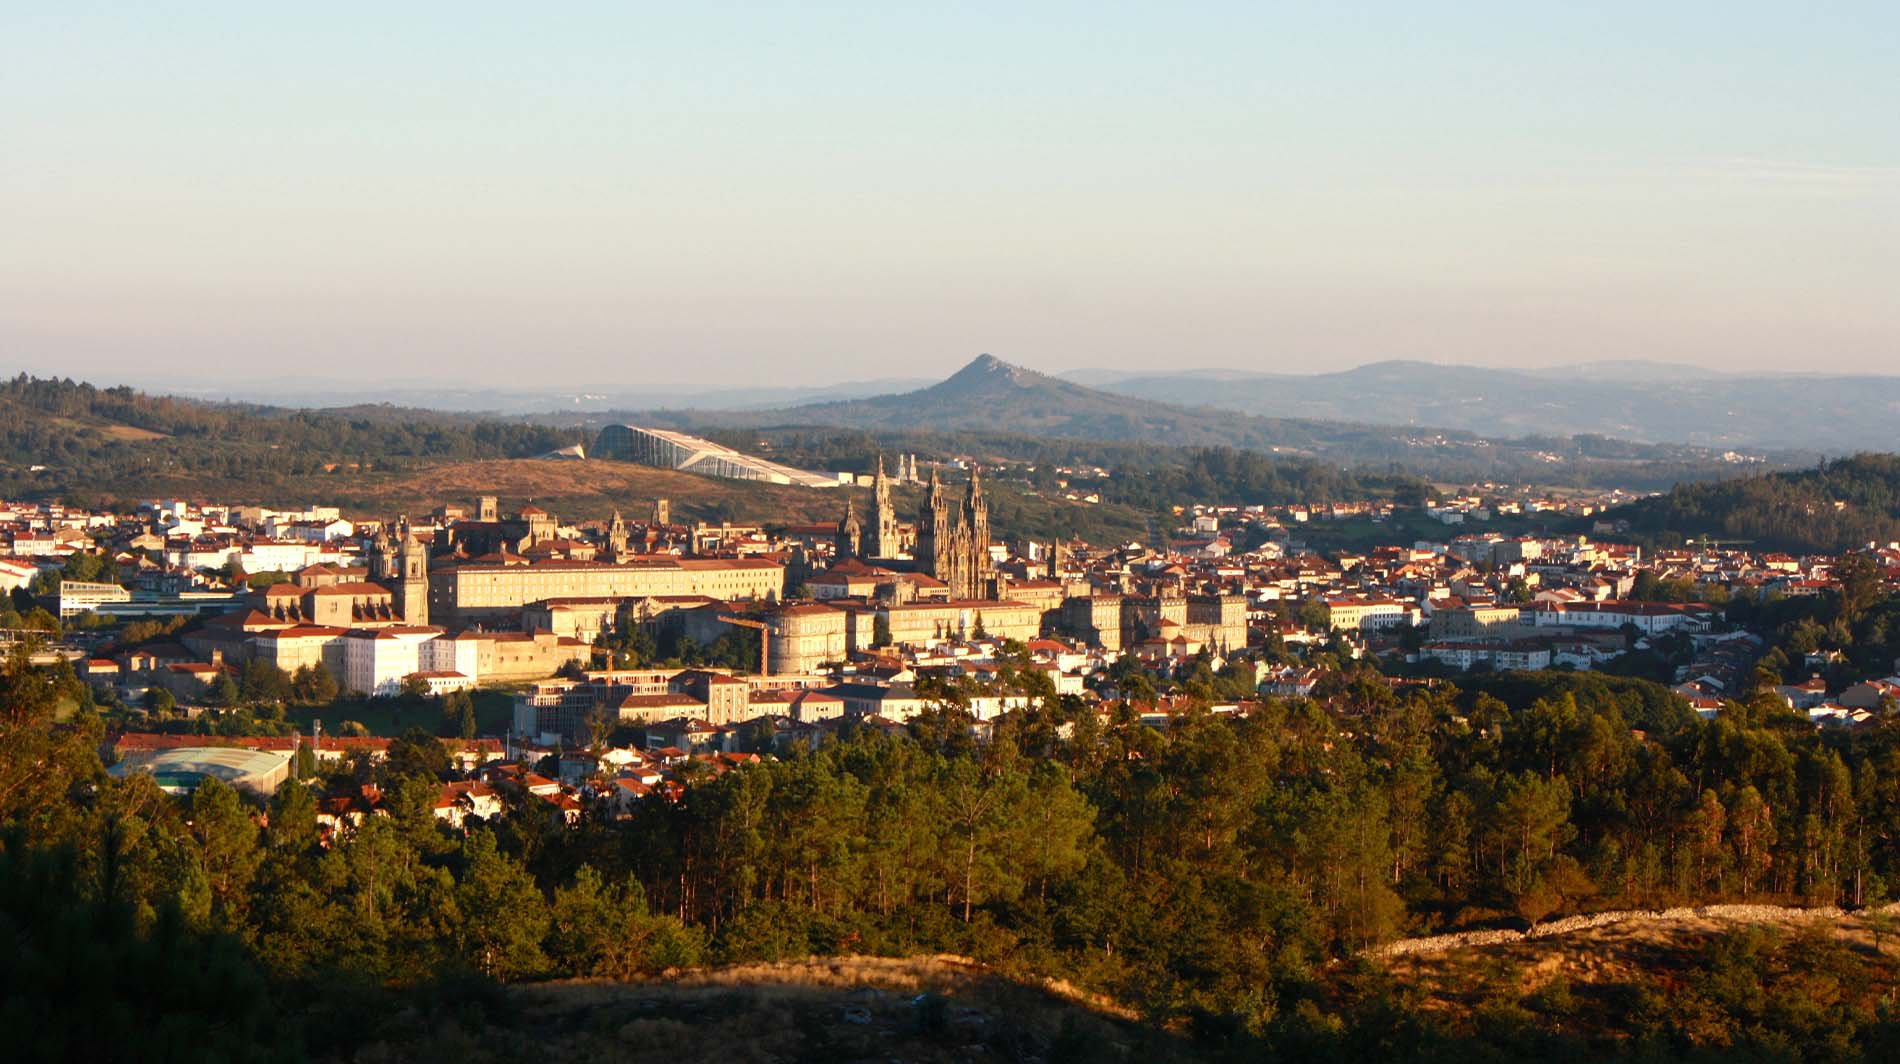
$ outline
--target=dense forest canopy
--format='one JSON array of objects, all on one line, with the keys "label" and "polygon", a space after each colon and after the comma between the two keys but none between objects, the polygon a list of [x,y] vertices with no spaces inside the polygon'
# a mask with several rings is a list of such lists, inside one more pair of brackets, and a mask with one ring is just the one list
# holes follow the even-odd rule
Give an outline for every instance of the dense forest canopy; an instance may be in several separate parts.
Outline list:
[{"label": "dense forest canopy", "polygon": [[1655,542],[1676,542],[1702,536],[1750,541],[1760,548],[1831,553],[1866,545],[1900,540],[1900,455],[1864,453],[1798,472],[1780,472],[1727,481],[1681,484],[1661,496],[1636,503],[1611,515],[1629,519],[1632,529]]},{"label": "dense forest canopy", "polygon": [[[1390,1039],[1455,1048],[1477,1038],[1504,1059],[1555,1038],[1577,1059],[1627,1052],[1663,1057],[1712,1047],[1783,1045],[1792,1027],[1851,1046],[1892,1035],[1871,987],[1834,989],[1802,1011],[1759,1019],[1710,983],[1704,1012],[1684,1019],[1657,1005],[1596,1030],[1560,1003],[1502,1003],[1543,1017],[1531,1027],[1407,1010],[1401,989],[1365,981],[1355,956],[1392,937],[1449,928],[1522,925],[1569,912],[1721,901],[1869,905],[1891,896],[1900,881],[1900,731],[1821,734],[1772,697],[1755,697],[1704,723],[1672,692],[1644,681],[1587,675],[1502,676],[1395,689],[1367,665],[1339,675],[1308,700],[1269,701],[1238,720],[1189,706],[1164,730],[1041,688],[1032,707],[974,744],[952,696],[897,738],[868,730],[761,765],[694,774],[681,799],[644,798],[621,820],[598,808],[567,829],[518,791],[505,815],[454,833],[433,816],[448,760],[434,739],[416,732],[393,744],[388,762],[339,764],[324,788],[380,787],[391,813],[322,845],[311,785],[289,780],[261,807],[213,782],[180,803],[139,773],[117,780],[100,771],[100,721],[69,669],[32,667],[16,656],[0,673],[0,823],[0,930],[29,948],[0,952],[10,1015],[69,1050],[137,1036],[152,989],[117,982],[188,969],[162,1010],[175,1041],[301,1040],[326,1053],[405,1026],[405,1012],[456,981],[510,982],[568,975],[627,977],[683,965],[844,953],[955,953],[1104,992],[1216,1057],[1264,1052],[1387,1060]],[[1769,979],[1806,963],[1780,945],[1760,943],[1707,962]],[[1216,696],[1235,680],[1200,664],[1180,682],[1190,697]],[[74,971],[56,950],[87,941],[103,962]],[[80,1024],[80,1002],[119,996],[128,1006]],[[1788,1002],[1822,990],[1790,983]]]}]

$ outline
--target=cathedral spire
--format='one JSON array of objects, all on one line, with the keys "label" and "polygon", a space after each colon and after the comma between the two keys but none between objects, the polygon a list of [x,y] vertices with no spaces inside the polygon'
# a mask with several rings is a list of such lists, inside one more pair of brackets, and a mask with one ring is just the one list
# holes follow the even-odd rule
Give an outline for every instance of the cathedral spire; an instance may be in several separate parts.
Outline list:
[{"label": "cathedral spire", "polygon": [[845,507],[843,517],[839,524],[836,542],[836,556],[840,559],[859,556],[862,530],[855,503],[855,499],[847,493],[845,497]]},{"label": "cathedral spire", "polygon": [[608,526],[607,535],[608,551],[612,561],[622,561],[629,549],[629,533],[620,510],[614,509]]},{"label": "cathedral spire", "polygon": [[874,558],[893,558],[898,556],[899,550],[896,519],[891,482],[886,473],[881,452],[877,460],[873,489],[873,503],[874,511],[870,528],[871,536],[868,555]]}]

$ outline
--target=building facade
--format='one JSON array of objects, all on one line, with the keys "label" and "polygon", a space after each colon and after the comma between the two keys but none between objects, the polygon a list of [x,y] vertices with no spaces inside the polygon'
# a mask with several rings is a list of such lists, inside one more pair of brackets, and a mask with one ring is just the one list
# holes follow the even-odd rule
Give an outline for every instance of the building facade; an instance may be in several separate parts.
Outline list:
[{"label": "building facade", "polygon": [[973,600],[995,597],[995,578],[991,560],[988,504],[982,493],[979,473],[973,465],[968,486],[960,503],[946,491],[934,469],[920,522],[916,554],[920,563],[928,566],[929,574],[948,585],[950,599]]},{"label": "building facade", "polygon": [[476,624],[508,626],[518,622],[524,606],[546,600],[697,595],[724,601],[776,600],[784,596],[784,567],[765,560],[680,558],[613,563],[554,560],[529,563],[472,562],[439,566],[429,574],[429,616],[438,623],[459,627]]}]

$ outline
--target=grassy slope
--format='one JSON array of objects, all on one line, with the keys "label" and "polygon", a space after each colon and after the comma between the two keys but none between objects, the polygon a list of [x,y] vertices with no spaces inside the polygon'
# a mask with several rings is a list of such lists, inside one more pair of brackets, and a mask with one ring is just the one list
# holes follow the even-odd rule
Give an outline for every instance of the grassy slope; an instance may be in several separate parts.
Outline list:
[{"label": "grassy slope", "polygon": [[[670,1064],[790,1060],[900,1060],[910,1062],[1042,1059],[1163,1061],[1188,1058],[1181,1042],[1137,1027],[1118,1013],[1063,988],[1015,981],[958,958],[889,959],[857,956],[688,972],[671,978],[624,984],[583,981],[531,985],[510,989],[499,1007],[436,1026],[375,1032],[353,1059],[454,1059],[469,1064],[534,1059],[652,1061]],[[914,1000],[926,992],[939,1000],[919,1007]]]},{"label": "grassy slope", "polygon": [[[530,458],[434,462],[395,472],[317,474],[265,482],[197,477],[183,473],[154,476],[145,485],[150,496],[177,495],[238,503],[282,506],[315,502],[339,505],[352,517],[386,516],[399,512],[423,513],[445,503],[472,506],[480,495],[499,495],[505,510],[530,500],[569,522],[604,520],[617,508],[630,519],[645,519],[655,498],[670,498],[675,521],[703,520],[779,526],[837,521],[844,508],[845,492],[719,479],[617,461],[554,462]],[[1073,531],[1139,538],[1146,526],[1141,514],[1127,507],[1085,505],[1020,495],[1007,484],[991,483],[994,531],[1002,537],[1063,534]],[[900,521],[914,518],[921,491],[899,492],[897,506]],[[861,519],[870,517],[869,490],[853,489]]]},{"label": "grassy slope", "polygon": [[1773,951],[1806,942],[1804,957],[1835,958],[1810,974],[1828,985],[1816,986],[1806,980],[1801,965],[1783,973],[1779,986],[1763,986],[1767,995],[1811,995],[1826,1002],[1872,1004],[1890,997],[1900,985],[1900,951],[1892,931],[1884,927],[1877,941],[1869,914],[1822,915],[1764,908],[1758,916],[1639,920],[1522,941],[1466,946],[1444,952],[1403,956],[1374,962],[1389,976],[1415,994],[1417,1007],[1463,1021],[1482,1013],[1526,1009],[1547,1030],[1611,1045],[1664,1024],[1657,1009],[1708,1009],[1711,980],[1709,949],[1724,936],[1748,936]]}]

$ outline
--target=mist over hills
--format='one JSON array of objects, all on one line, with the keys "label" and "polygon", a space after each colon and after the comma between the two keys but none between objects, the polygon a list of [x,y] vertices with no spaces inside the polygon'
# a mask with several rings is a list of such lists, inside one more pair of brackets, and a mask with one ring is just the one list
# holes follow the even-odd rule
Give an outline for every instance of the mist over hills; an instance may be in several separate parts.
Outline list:
[{"label": "mist over hills", "polygon": [[1081,369],[1062,376],[1111,392],[1172,403],[1213,405],[1259,416],[1343,420],[1461,430],[1494,437],[1594,434],[1644,442],[1689,444],[1717,448],[1803,449],[1835,454],[1900,445],[1900,377],[1865,375],[1729,374],[1686,365],[1633,361],[1521,370],[1391,360],[1318,375],[1227,370],[1134,373]]}]

